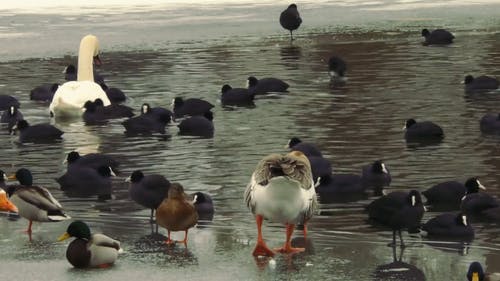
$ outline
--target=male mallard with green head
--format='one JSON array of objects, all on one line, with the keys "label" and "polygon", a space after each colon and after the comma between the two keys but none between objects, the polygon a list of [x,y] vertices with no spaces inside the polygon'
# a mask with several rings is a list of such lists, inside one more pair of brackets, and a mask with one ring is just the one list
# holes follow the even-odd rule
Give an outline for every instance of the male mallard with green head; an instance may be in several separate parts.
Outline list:
[{"label": "male mallard with green head", "polygon": [[116,261],[118,254],[122,252],[119,241],[113,239],[103,234],[92,234],[87,224],[82,221],[73,221],[68,227],[66,232],[58,238],[58,241],[62,241],[72,237],[76,237],[68,246],[66,253],[67,260],[76,268],[99,267],[103,268],[108,267]]},{"label": "male mallard with green head", "polygon": [[9,198],[15,206],[17,206],[19,215],[29,220],[29,225],[26,232],[29,234],[31,241],[32,225],[32,221],[47,222],[55,222],[70,219],[70,217],[64,213],[61,205],[51,194],[46,188],[33,185],[33,178],[29,169],[22,168],[17,170],[16,174],[9,177],[9,179],[19,180],[20,185],[10,185],[6,187],[6,191],[9,196]]}]

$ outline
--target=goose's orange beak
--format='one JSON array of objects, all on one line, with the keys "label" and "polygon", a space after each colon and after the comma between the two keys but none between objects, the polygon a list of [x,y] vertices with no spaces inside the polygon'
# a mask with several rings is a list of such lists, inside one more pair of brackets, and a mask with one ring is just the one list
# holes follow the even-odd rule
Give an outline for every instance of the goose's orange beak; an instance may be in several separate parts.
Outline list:
[{"label": "goose's orange beak", "polygon": [[0,191],[0,211],[7,211],[18,212],[18,210],[16,206],[11,202],[7,199],[6,193],[4,191]]}]

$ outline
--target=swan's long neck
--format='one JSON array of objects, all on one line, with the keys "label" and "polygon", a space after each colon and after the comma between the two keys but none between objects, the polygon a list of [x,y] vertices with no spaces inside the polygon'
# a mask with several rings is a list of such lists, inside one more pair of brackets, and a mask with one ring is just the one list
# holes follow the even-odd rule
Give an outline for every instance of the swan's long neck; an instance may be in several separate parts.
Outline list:
[{"label": "swan's long neck", "polygon": [[96,54],[97,56],[98,46],[98,42],[96,37],[92,35],[86,35],[81,41],[79,50],[78,61],[78,66],[77,81],[94,81],[93,72],[93,59]]}]

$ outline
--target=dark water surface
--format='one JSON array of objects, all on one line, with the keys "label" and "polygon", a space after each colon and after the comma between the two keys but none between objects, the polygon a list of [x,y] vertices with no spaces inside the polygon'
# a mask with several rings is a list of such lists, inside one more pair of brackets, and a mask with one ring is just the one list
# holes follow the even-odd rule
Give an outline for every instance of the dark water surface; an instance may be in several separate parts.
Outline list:
[{"label": "dark water surface", "polygon": [[[370,226],[362,208],[376,197],[345,203],[322,204],[320,213],[311,222],[307,253],[289,257],[278,255],[273,263],[255,262],[251,255],[256,239],[254,219],[243,203],[243,191],[258,160],[268,153],[285,151],[283,147],[292,135],[317,144],[339,173],[360,173],[361,166],[382,158],[391,171],[393,179],[390,190],[426,189],[439,182],[478,176],[491,194],[500,195],[500,137],[480,134],[478,121],[484,113],[500,111],[499,91],[478,95],[465,94],[461,82],[466,74],[500,76],[500,22],[493,9],[500,10],[496,4],[451,9],[448,15],[438,9],[372,12],[387,15],[387,19],[372,19],[370,24],[342,13],[355,10],[310,4],[302,14],[311,18],[311,26],[305,26],[297,32],[297,39],[291,45],[274,18],[283,6],[259,7],[264,13],[253,19],[257,27],[248,26],[231,18],[249,17],[238,4],[221,14],[228,16],[227,27],[208,20],[206,33],[200,18],[191,30],[185,26],[176,32],[176,24],[166,24],[175,39],[159,39],[164,31],[149,17],[143,27],[126,13],[100,16],[111,20],[97,24],[101,29],[79,31],[69,36],[73,42],[57,44],[63,33],[78,28],[65,22],[57,26],[60,15],[12,15],[11,21],[35,26],[40,19],[48,20],[47,26],[54,29],[55,40],[43,39],[51,33],[40,26],[34,29],[37,36],[1,37],[2,42],[10,42],[0,65],[0,93],[14,95],[22,102],[21,111],[31,123],[49,122],[47,105],[29,101],[29,90],[44,83],[63,82],[62,68],[69,63],[76,63],[76,50],[68,52],[85,32],[92,31],[100,37],[104,64],[99,70],[109,86],[121,88],[130,97],[126,104],[138,110],[143,102],[168,107],[175,96],[201,97],[215,104],[215,136],[212,140],[178,136],[175,124],[168,127],[168,137],[126,137],[118,119],[103,127],[88,127],[81,122],[55,124],[65,132],[63,141],[53,144],[17,144],[17,138],[2,130],[0,168],[11,173],[23,166],[32,170],[35,183],[47,187],[73,218],[85,220],[95,232],[103,232],[121,241],[125,252],[111,269],[83,271],[71,269],[65,258],[66,243],[56,243],[56,238],[65,231],[67,223],[34,223],[33,243],[22,233],[28,222],[0,217],[0,272],[10,280],[133,280],[137,279],[242,280],[273,279],[296,280],[371,280],[376,267],[393,262],[393,251],[387,246],[392,232]],[[216,207],[215,219],[190,231],[188,250],[181,247],[169,248],[157,237],[151,235],[149,212],[129,200],[125,179],[135,169],[165,175],[169,180],[182,183],[188,192],[205,191],[213,196]],[[422,234],[404,235],[408,246],[402,254],[402,261],[413,265],[425,273],[427,280],[464,280],[469,262],[481,261],[489,272],[500,272],[500,227],[493,224],[475,223],[476,237],[471,243],[437,242]],[[93,199],[66,198],[54,180],[65,172],[64,157],[74,148],[82,153],[99,152],[110,154],[121,162],[121,173],[114,181],[112,201],[100,202]],[[282,78],[291,85],[289,94],[257,98],[254,108],[222,108],[218,100],[223,83],[242,88],[248,75]],[[402,128],[407,118],[434,121],[443,127],[446,136],[442,144],[414,147],[405,143]],[[448,47],[425,47],[421,45],[420,29],[443,27],[455,32],[456,42]],[[344,86],[331,85],[325,63],[332,54],[341,55],[348,63],[348,81]],[[270,246],[280,246],[286,232],[282,225],[265,223],[264,236]],[[348,24],[342,24],[334,17],[328,18],[328,11],[340,18],[344,15]],[[439,213],[427,212],[423,221]],[[53,55],[59,51],[73,56]],[[221,36],[213,30],[221,26]],[[186,11],[186,18],[197,13]],[[151,16],[161,18],[157,10]],[[145,40],[149,30],[152,40]]]}]

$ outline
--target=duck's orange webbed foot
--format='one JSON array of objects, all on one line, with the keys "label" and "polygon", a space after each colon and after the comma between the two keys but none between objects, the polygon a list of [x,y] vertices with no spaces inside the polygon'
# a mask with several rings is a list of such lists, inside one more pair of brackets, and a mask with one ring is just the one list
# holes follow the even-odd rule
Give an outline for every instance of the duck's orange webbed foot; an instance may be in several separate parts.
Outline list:
[{"label": "duck's orange webbed foot", "polygon": [[101,264],[96,267],[103,269],[108,268],[112,266],[112,264],[108,263],[104,263],[106,264]]}]

